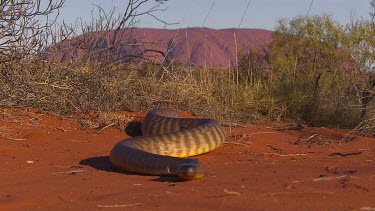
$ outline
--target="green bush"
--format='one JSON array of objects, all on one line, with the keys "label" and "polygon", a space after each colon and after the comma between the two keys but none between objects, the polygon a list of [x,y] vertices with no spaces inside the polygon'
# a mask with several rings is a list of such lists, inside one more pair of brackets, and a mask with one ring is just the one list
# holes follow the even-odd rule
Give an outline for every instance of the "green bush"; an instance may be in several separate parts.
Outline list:
[{"label": "green bush", "polygon": [[281,117],[287,119],[302,120],[311,125],[330,125],[352,127],[364,119],[373,95],[372,90],[375,84],[373,73],[365,66],[374,63],[372,51],[374,40],[373,32],[374,26],[370,22],[362,21],[344,27],[327,15],[308,17],[297,17],[291,20],[280,20],[268,49],[265,53],[261,54],[259,50],[250,49],[247,54],[240,56],[239,71],[242,84],[251,84],[255,81],[266,84],[260,93],[267,93],[264,97],[268,99],[273,99],[273,103],[284,109]]}]

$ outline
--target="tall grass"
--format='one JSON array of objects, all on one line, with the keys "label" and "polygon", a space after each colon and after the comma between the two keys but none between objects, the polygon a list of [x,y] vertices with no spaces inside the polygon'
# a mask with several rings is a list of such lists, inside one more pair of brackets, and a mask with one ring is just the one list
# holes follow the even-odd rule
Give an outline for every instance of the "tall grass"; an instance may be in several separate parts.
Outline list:
[{"label": "tall grass", "polygon": [[[126,110],[135,111],[144,111],[157,107],[169,107],[190,112],[199,117],[211,117],[224,121],[260,121],[285,120],[302,121],[311,125],[328,126],[353,127],[361,121],[360,117],[361,109],[357,105],[355,94],[350,91],[350,76],[340,71],[328,73],[322,77],[318,96],[314,94],[314,86],[309,77],[302,77],[293,84],[288,80],[275,76],[273,71],[260,71],[254,63],[246,69],[242,66],[236,70],[201,68],[188,67],[171,64],[157,64],[146,63],[141,66],[134,66],[122,64],[109,64],[102,65],[98,62],[93,64],[76,64],[71,68],[63,67],[57,64],[42,63],[38,59],[25,61],[22,63],[3,63],[1,68],[0,87],[3,91],[0,94],[0,105],[30,107],[66,116],[74,115],[80,118],[91,112],[99,113]],[[239,74],[239,83],[236,79]]]},{"label": "tall grass", "polygon": [[[3,69],[11,70],[0,77],[1,99],[1,106],[20,106],[31,107],[63,115],[76,114],[85,114],[91,111],[98,112],[105,112],[123,110],[131,110],[135,111],[146,110],[156,107],[170,107],[191,112],[197,116],[206,117],[210,116],[224,120],[239,120],[243,121],[261,119],[274,112],[270,110],[273,100],[261,97],[265,84],[260,83],[251,85],[237,85],[236,79],[223,70],[208,69],[202,70],[182,66],[145,64],[141,67],[136,68],[120,64],[101,67],[97,64],[88,70],[86,65],[76,66],[74,70],[56,65],[44,65],[35,60],[21,66],[15,63],[6,65]],[[86,71],[80,71],[82,67]]]}]

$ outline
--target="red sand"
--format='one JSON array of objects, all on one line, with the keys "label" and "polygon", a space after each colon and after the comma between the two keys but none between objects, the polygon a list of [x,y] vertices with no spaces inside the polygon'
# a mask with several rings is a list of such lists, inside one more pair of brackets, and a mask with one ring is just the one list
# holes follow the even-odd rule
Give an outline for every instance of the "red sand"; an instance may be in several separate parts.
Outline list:
[{"label": "red sand", "polygon": [[[223,146],[209,153],[197,157],[205,167],[206,175],[202,180],[178,182],[174,178],[128,174],[116,171],[110,164],[107,156],[113,145],[118,141],[129,136],[115,128],[107,128],[101,131],[92,129],[81,130],[78,124],[68,120],[63,120],[57,117],[24,109],[8,109],[1,109],[0,128],[0,210],[91,210],[121,207],[129,209],[162,210],[225,210],[229,209],[244,210],[375,210],[375,138],[357,137],[349,143],[339,142],[347,131],[324,128],[305,128],[301,130],[274,130],[262,125],[253,125],[243,128],[226,128],[228,138]],[[314,134],[319,135],[328,145],[294,145],[300,136],[304,139]]]}]

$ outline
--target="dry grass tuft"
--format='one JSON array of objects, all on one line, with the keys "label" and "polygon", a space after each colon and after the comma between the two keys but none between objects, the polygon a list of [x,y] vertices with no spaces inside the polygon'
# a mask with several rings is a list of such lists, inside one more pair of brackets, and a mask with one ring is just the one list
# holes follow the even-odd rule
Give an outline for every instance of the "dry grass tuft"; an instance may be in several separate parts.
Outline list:
[{"label": "dry grass tuft", "polygon": [[[170,107],[187,111],[198,116],[230,120],[245,120],[264,119],[263,113],[276,113],[269,110],[273,100],[257,101],[259,88],[239,85],[224,72],[220,70],[208,69],[203,70],[170,65],[166,66],[160,65],[146,64],[141,67],[136,68],[119,64],[104,65],[96,64],[75,64],[68,68],[54,64],[42,63],[37,59],[20,62],[3,64],[0,79],[0,86],[3,91],[0,95],[0,105],[4,107],[30,107],[64,116],[75,116],[79,118],[83,127],[98,128],[111,124],[123,129],[128,121],[132,121],[132,118],[116,116],[111,118],[108,112],[124,110],[135,111],[142,111],[157,107]],[[96,114],[101,114],[101,116],[90,116],[91,113]]]},{"label": "dry grass tuft", "polygon": [[327,137],[325,137],[321,135],[315,133],[311,135],[310,135],[307,137],[302,137],[304,136],[299,137],[297,141],[293,144],[300,145],[305,145],[309,146],[314,145],[329,145],[330,143],[329,141],[328,143]]}]

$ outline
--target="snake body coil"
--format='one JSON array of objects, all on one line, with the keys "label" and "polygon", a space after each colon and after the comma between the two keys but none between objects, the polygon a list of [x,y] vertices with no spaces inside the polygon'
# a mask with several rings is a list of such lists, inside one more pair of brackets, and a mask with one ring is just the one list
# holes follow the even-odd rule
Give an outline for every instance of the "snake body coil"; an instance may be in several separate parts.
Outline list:
[{"label": "snake body coil", "polygon": [[187,180],[196,179],[203,177],[203,171],[197,159],[183,158],[208,152],[220,146],[223,142],[225,138],[224,130],[216,120],[208,119],[182,118],[179,113],[172,109],[158,108],[148,112],[142,123],[142,128],[143,136],[125,139],[117,143],[113,148],[110,154],[110,160],[114,166],[122,170],[138,173],[152,175],[175,175]]}]

